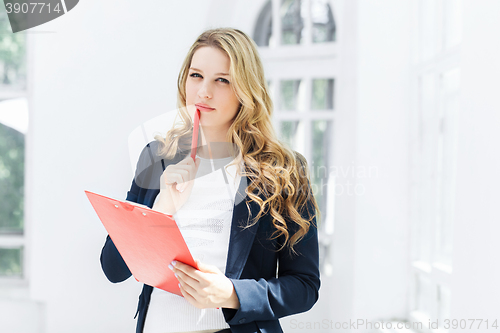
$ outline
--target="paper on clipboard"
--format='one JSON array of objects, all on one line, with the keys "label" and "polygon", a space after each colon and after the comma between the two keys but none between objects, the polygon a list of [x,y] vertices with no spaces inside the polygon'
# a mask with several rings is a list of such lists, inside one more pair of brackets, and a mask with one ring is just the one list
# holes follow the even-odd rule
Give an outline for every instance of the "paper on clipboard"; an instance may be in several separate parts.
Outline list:
[{"label": "paper on clipboard", "polygon": [[84,191],[116,247],[136,280],[151,286],[182,296],[178,285],[178,281],[168,266],[172,260],[177,260],[192,266],[198,268],[191,254],[173,217],[129,202],[114,199],[88,191]]}]

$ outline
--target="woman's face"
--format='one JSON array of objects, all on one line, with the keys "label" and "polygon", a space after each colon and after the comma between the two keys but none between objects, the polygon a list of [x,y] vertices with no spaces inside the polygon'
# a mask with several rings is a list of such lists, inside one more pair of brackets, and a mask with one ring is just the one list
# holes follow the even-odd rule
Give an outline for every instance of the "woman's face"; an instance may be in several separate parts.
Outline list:
[{"label": "woman's face", "polygon": [[[236,95],[232,89],[232,79],[229,75],[230,61],[229,57],[223,52],[216,48],[204,46],[200,48],[194,53],[186,82],[186,102],[187,106],[196,105],[200,111],[200,124],[205,128],[210,128],[217,129],[226,133],[229,128],[239,109],[240,104]],[[213,109],[213,110],[203,108],[200,106],[206,106]]]}]

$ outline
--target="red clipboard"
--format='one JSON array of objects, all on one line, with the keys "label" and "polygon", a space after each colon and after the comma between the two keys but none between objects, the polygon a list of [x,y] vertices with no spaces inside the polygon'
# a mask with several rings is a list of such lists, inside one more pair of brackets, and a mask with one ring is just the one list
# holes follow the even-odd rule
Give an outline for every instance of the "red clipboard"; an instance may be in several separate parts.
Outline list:
[{"label": "red clipboard", "polygon": [[172,260],[177,260],[192,266],[198,268],[173,217],[151,209],[142,207],[129,202],[114,199],[88,191],[84,191],[120,254],[137,281],[182,296],[181,292],[178,286],[178,281],[168,266]]},{"label": "red clipboard", "polygon": [[[178,286],[178,280],[168,266],[174,259],[199,269],[191,254],[173,217],[171,216],[131,202],[114,199],[88,191],[84,191],[97,214],[127,266],[136,280],[151,286],[182,296],[181,292]],[[191,157],[195,160],[198,136],[200,111],[196,110],[194,117],[194,125]]]}]

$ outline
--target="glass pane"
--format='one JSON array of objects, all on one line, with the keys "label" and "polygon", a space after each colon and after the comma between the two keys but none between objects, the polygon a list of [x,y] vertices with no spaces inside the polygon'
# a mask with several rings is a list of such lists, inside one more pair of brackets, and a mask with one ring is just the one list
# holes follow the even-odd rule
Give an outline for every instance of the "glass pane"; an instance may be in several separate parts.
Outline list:
[{"label": "glass pane", "polygon": [[6,11],[0,11],[0,91],[4,90],[24,90],[26,86],[26,34],[17,33],[13,33],[7,16]]},{"label": "glass pane", "polygon": [[434,116],[435,112],[436,88],[435,75],[434,73],[426,73],[421,76],[420,81],[420,101],[422,120],[425,126]]},{"label": "glass pane", "polygon": [[422,220],[421,213],[421,204],[420,200],[421,196],[420,175],[420,169],[418,166],[418,161],[413,168],[414,175],[411,182],[409,194],[410,194],[410,207],[409,215],[411,223],[411,229],[410,233],[411,239],[411,260],[414,261],[418,260],[420,256],[420,245],[419,243],[420,239],[419,232],[421,227],[419,222]]},{"label": "glass pane", "polygon": [[302,80],[281,80],[280,83],[280,109],[287,111],[304,111],[304,85]]},{"label": "glass pane", "polygon": [[421,274],[417,274],[416,279],[416,309],[431,318],[432,317],[432,306],[434,298],[434,295],[431,281],[428,278]]},{"label": "glass pane", "polygon": [[16,130],[0,123],[0,233],[22,233],[23,226],[24,186],[24,135]]},{"label": "glass pane", "polygon": [[303,35],[304,21],[303,15],[307,12],[304,7],[306,3],[300,0],[282,0],[281,4],[280,13],[281,20],[282,38],[281,43],[285,45],[288,44],[300,44],[302,40]]},{"label": "glass pane", "polygon": [[311,122],[312,144],[312,163],[310,166],[311,179],[313,191],[318,202],[319,208],[321,212],[326,212],[327,188],[330,167],[329,165],[333,134],[333,121],[321,120],[316,120]]},{"label": "glass pane", "polygon": [[440,328],[443,328],[444,320],[446,319],[450,319],[450,310],[451,292],[449,288],[447,287],[442,285],[438,285],[438,314],[439,324]]},{"label": "glass pane", "polygon": [[447,97],[458,94],[460,86],[460,70],[459,68],[455,68],[443,73],[442,78],[442,90],[443,94]]},{"label": "glass pane", "polygon": [[0,248],[0,276],[7,277],[22,277],[22,248]]},{"label": "glass pane", "polygon": [[420,95],[419,99],[420,109],[420,129],[421,151],[420,158],[421,190],[419,194],[418,202],[420,203],[419,212],[420,219],[417,226],[418,252],[418,259],[430,263],[431,261],[431,251],[432,235],[431,224],[436,215],[435,214],[435,153],[436,147],[434,122],[435,114],[435,82],[433,73],[421,75],[419,83],[420,85]]},{"label": "glass pane", "polygon": [[454,69],[444,73],[441,77],[440,112],[439,140],[438,141],[438,195],[437,199],[438,207],[438,219],[436,227],[436,239],[437,243],[436,260],[451,267],[452,263],[452,252],[453,246],[452,242],[455,206],[456,179],[457,167],[458,137],[458,122],[457,118],[459,110],[459,99],[460,69]]},{"label": "glass pane", "polygon": [[304,144],[305,140],[304,123],[303,121],[282,121],[280,124],[280,130],[281,140],[288,144],[290,148],[304,155],[305,153]]},{"label": "glass pane", "polygon": [[462,0],[445,0],[444,3],[444,47],[449,48],[458,44],[461,42],[462,28]]},{"label": "glass pane", "polygon": [[312,89],[311,110],[333,110],[334,81],[334,79],[312,79]]},{"label": "glass pane", "polygon": [[260,13],[255,26],[253,38],[257,45],[262,47],[263,46],[270,46],[271,42],[272,34],[272,1],[268,0],[263,7]]},{"label": "glass pane", "polygon": [[428,59],[435,55],[436,47],[436,33],[437,29],[436,22],[436,11],[437,1],[433,0],[420,0],[419,12],[420,16],[420,26],[419,30],[420,34],[420,48],[422,61]]},{"label": "glass pane", "polygon": [[334,41],[335,39],[335,24],[330,6],[326,0],[312,0],[311,5],[312,37],[313,43],[320,43]]}]

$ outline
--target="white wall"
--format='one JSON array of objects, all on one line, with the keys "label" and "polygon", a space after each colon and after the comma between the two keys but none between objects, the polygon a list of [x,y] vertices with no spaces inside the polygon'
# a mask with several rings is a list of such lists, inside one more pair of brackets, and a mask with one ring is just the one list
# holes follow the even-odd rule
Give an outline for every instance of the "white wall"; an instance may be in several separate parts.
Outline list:
[{"label": "white wall", "polygon": [[31,131],[27,148],[31,157],[28,174],[30,210],[29,231],[32,236],[29,251],[31,297],[45,305],[45,332],[135,332],[134,316],[141,285],[131,278],[124,283],[113,285],[107,281],[100,267],[99,256],[106,234],[83,191],[88,190],[124,199],[132,181],[133,172],[129,164],[127,141],[129,132],[142,122],[176,107],[176,80],[181,63],[190,45],[205,26],[210,2],[201,1],[158,1],[140,4],[120,1],[83,1],[69,13],[34,30],[53,32],[33,34],[34,46],[31,102]]},{"label": "white wall", "polygon": [[393,317],[404,318],[406,314],[409,262],[409,246],[408,185],[409,157],[408,153],[410,102],[410,7],[409,1],[390,0],[380,1],[360,0],[358,4],[358,67],[357,71],[358,87],[356,118],[356,153],[355,164],[373,170],[366,179],[358,176],[357,181],[366,190],[365,194],[356,196],[355,220],[356,244],[356,254],[354,279],[354,318],[375,321],[387,321]]},{"label": "white wall", "polygon": [[[500,12],[500,2],[493,0],[484,0],[479,7],[475,1],[464,1],[463,35],[461,57],[461,107],[459,121],[459,137],[456,204],[453,247],[453,264],[451,317],[459,320],[478,319],[489,320],[489,325],[499,317],[500,309],[500,267],[499,263],[500,245],[498,239],[500,232],[498,212],[500,177],[500,158],[496,148],[500,142],[500,101],[497,96],[500,89],[500,40],[499,36],[500,26],[498,19]],[[491,326],[487,329],[484,322],[473,332],[491,332]],[[463,329],[456,329],[449,332],[463,332]],[[480,322],[475,322],[476,327]]]}]

